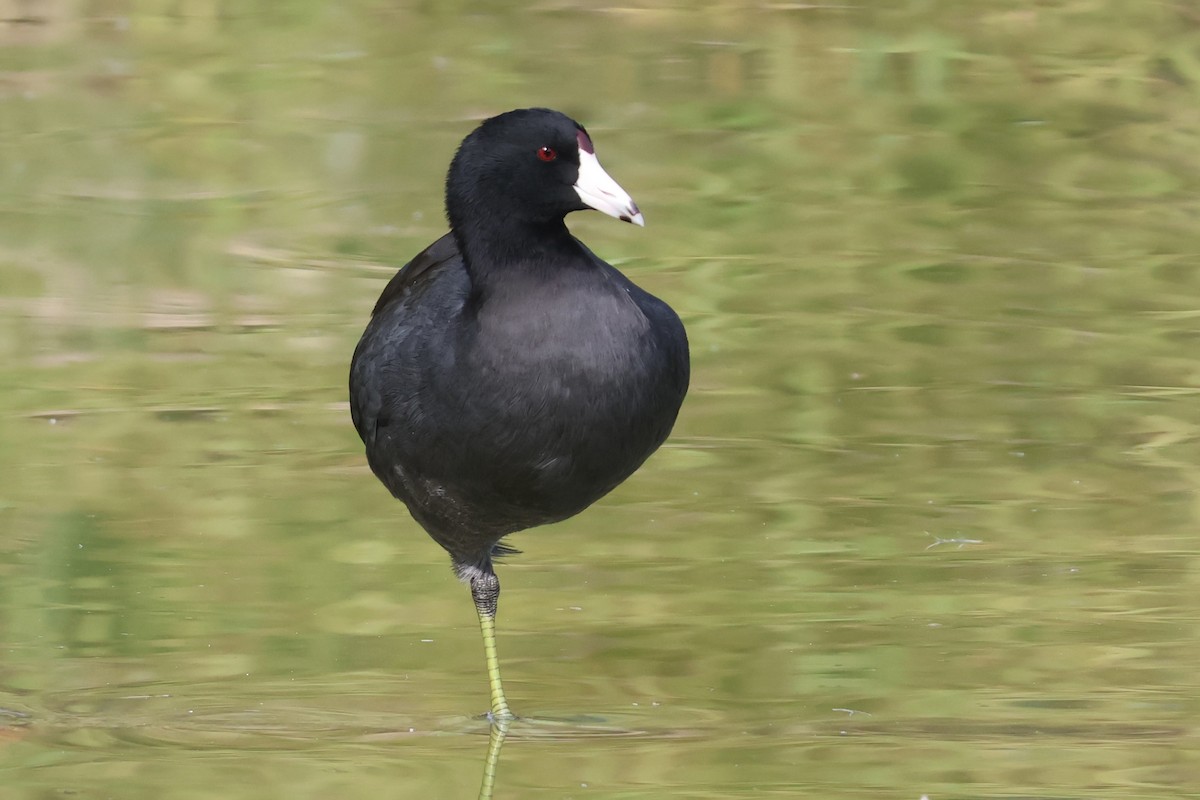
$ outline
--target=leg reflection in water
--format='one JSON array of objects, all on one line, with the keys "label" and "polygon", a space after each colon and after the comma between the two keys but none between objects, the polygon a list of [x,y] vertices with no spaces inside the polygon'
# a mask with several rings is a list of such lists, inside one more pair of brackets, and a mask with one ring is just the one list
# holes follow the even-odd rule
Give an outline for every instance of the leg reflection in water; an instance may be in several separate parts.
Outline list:
[{"label": "leg reflection in water", "polygon": [[489,738],[489,743],[479,795],[479,800],[492,800],[496,772],[501,748],[513,721],[511,717],[493,718]]}]

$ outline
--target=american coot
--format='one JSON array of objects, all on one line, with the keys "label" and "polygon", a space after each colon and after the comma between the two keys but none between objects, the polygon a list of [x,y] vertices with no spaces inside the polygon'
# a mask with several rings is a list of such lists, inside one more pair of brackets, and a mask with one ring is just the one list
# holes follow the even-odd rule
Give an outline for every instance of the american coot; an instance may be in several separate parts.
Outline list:
[{"label": "american coot", "polygon": [[490,681],[492,719],[512,719],[502,688],[493,632],[500,585],[493,569],[496,557],[517,552],[500,541],[510,533],[574,516],[622,482],[654,452],[670,432],[687,389],[690,361],[684,327],[670,306],[639,288],[569,233],[563,216],[589,207],[642,226],[644,217],[627,193],[601,168],[585,128],[565,115],[548,109],[523,109],[487,119],[463,141],[452,161],[446,183],[446,208],[451,230],[402,267],[383,290],[353,357],[349,384],[352,415],[373,472],[451,558],[454,570],[470,586],[482,629]]}]

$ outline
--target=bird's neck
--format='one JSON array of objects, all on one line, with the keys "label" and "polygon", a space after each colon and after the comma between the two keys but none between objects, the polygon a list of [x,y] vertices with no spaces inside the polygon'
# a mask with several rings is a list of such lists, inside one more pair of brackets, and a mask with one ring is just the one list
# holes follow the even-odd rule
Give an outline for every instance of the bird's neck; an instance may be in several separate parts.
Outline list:
[{"label": "bird's neck", "polygon": [[547,273],[561,270],[562,265],[577,262],[583,247],[570,233],[561,218],[548,222],[531,222],[508,219],[499,224],[476,221],[467,222],[454,226],[453,233],[472,283],[477,290],[488,291],[508,283],[519,282],[523,276],[537,280]]}]

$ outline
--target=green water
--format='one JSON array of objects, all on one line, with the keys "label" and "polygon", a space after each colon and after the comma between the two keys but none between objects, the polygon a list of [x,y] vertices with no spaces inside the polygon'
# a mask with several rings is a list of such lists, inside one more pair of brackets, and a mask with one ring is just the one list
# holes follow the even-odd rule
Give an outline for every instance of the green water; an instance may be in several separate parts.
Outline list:
[{"label": "green water", "polygon": [[694,386],[672,440],[635,478],[578,519],[514,538],[525,554],[503,566],[498,639],[510,703],[535,722],[514,724],[496,771],[495,798],[1200,798],[1200,357],[1200,15],[1190,3],[917,0],[813,7],[786,3],[453,3],[34,0],[0,5],[0,521],[0,795],[6,798],[472,798],[479,789],[487,746],[487,687],[474,608],[440,552],[368,473],[345,403],[347,361],[376,296],[397,266],[443,232],[440,183],[455,145],[480,116],[534,103],[561,108],[588,125],[603,163],[645,211],[644,231],[592,213],[571,217],[574,232],[681,313],[692,337]]}]

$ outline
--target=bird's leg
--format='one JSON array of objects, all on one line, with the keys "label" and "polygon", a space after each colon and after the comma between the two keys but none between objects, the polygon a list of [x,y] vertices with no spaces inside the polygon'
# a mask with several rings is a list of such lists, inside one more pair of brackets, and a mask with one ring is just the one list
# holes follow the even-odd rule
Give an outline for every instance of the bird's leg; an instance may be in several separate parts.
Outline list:
[{"label": "bird's leg", "polygon": [[473,598],[478,614],[484,642],[485,655],[490,684],[491,702],[491,717],[494,722],[501,720],[511,720],[515,718],[508,706],[503,690],[495,640],[495,622],[499,593],[499,581],[494,572],[489,569],[485,572],[481,571],[470,577],[470,585]]}]

